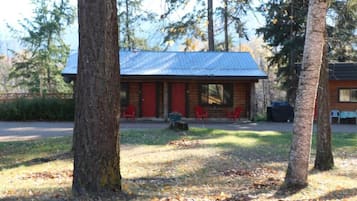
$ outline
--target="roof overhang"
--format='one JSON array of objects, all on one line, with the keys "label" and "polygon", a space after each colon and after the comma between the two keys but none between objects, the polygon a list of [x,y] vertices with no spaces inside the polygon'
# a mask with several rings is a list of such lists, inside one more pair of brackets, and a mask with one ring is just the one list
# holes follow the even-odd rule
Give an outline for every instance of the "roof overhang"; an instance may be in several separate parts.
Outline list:
[{"label": "roof overhang", "polygon": [[[269,77],[265,76],[180,76],[174,75],[176,76],[170,75],[120,75],[121,79],[125,81],[132,80],[184,80],[191,80],[208,81],[206,80],[213,81],[256,81],[260,79],[266,79]],[[62,74],[66,83],[70,83],[72,81],[76,79],[76,74]]]}]

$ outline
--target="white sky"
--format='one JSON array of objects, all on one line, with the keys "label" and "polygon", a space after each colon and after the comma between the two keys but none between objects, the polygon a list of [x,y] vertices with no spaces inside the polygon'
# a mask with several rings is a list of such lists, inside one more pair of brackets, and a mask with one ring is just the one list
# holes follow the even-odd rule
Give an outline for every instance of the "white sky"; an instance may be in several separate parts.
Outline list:
[{"label": "white sky", "polygon": [[[31,0],[1,0],[2,3],[0,7],[0,40],[15,40],[14,38],[8,30],[7,25],[8,24],[13,27],[20,28],[18,24],[18,20],[22,20],[25,18],[31,18],[33,6],[31,4]],[[143,7],[150,10],[155,11],[160,15],[165,11],[165,0],[144,0]],[[77,44],[77,32],[73,33],[74,30],[76,30],[77,25],[73,25],[75,26],[69,28],[65,37],[68,43],[72,44],[72,49],[75,49]],[[264,20],[259,20],[259,23],[256,18],[251,14],[248,18],[250,23],[247,23],[249,31],[252,34],[257,26],[261,26]],[[74,7],[77,3],[77,0],[70,0],[70,2]],[[257,6],[259,0],[253,0]]]}]

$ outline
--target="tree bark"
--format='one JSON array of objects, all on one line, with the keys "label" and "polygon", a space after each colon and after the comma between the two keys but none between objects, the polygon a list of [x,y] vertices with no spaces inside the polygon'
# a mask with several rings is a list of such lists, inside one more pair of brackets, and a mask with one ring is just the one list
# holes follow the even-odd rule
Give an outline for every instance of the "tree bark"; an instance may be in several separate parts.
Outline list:
[{"label": "tree bark", "polygon": [[327,30],[325,30],[324,37],[325,35],[325,40],[323,56],[319,82],[318,95],[318,125],[316,139],[316,156],[315,161],[314,168],[323,171],[332,169],[334,165],[331,142],[330,108],[329,93],[329,86],[328,82],[329,78],[328,60],[327,58],[328,48],[326,39],[327,35]]},{"label": "tree bark", "polygon": [[72,192],[76,195],[121,190],[119,135],[120,87],[118,31],[116,0],[78,0],[78,7],[79,29],[79,45],[78,68],[76,92],[76,97],[74,136],[75,140],[74,153],[74,167]]},{"label": "tree bark", "polygon": [[126,16],[125,19],[126,34],[127,44],[128,49],[131,50],[133,49],[133,44],[131,44],[132,40],[131,42],[131,33],[129,25],[129,4],[128,0],[126,0],[125,3],[126,12],[125,15]]},{"label": "tree bark", "polygon": [[214,51],[214,37],[213,20],[213,0],[208,0],[208,6],[207,10],[208,18],[208,41],[209,51]]},{"label": "tree bark", "polygon": [[224,34],[225,38],[224,42],[225,46],[225,51],[228,52],[229,50],[229,42],[228,25],[228,0],[224,0]]},{"label": "tree bark", "polygon": [[324,33],[326,21],[327,2],[322,0],[310,0],[307,22],[307,26],[302,67],[297,94],[295,110],[295,116],[293,128],[293,134],[288,166],[285,181],[286,187],[298,189],[307,186],[308,169],[311,149],[311,140],[313,125],[313,120],[314,108],[322,59],[324,40]]}]

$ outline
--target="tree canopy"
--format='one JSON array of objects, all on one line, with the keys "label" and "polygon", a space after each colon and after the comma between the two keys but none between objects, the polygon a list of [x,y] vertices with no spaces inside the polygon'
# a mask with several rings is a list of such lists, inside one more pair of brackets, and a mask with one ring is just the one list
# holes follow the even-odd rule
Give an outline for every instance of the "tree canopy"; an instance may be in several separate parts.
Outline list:
[{"label": "tree canopy", "polygon": [[27,18],[23,19],[20,23],[23,30],[16,30],[11,28],[12,32],[16,34],[21,43],[26,48],[22,51],[14,52],[15,55],[14,66],[10,74],[10,78],[17,78],[17,85],[21,86],[27,89],[31,92],[37,92],[41,93],[46,92],[62,92],[69,91],[68,85],[65,85],[59,71],[64,67],[69,53],[69,46],[64,42],[63,37],[65,29],[68,25],[72,24],[75,16],[74,9],[69,4],[69,0],[64,0],[58,1],[54,0],[50,1],[40,0],[33,0],[32,2],[35,6],[33,12],[35,15],[33,19]]}]

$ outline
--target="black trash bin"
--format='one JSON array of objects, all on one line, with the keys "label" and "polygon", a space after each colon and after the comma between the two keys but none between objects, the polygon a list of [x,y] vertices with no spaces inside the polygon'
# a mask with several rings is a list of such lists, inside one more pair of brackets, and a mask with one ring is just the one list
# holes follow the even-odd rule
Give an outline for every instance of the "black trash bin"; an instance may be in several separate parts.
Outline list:
[{"label": "black trash bin", "polygon": [[294,115],[294,111],[292,106],[287,102],[273,102],[271,108],[271,120],[275,122],[289,122],[293,121]]}]

